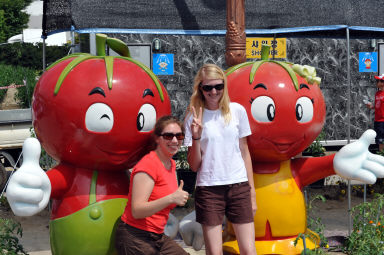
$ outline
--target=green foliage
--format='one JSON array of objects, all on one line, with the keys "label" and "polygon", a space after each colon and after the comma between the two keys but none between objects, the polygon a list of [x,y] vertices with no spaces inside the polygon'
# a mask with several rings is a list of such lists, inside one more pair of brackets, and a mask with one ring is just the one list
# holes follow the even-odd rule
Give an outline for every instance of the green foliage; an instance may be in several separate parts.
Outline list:
[{"label": "green foliage", "polygon": [[384,156],[384,150],[380,151],[378,149],[377,154],[379,154],[377,155]]},{"label": "green foliage", "polygon": [[185,170],[189,169],[189,165],[187,159],[188,147],[183,146],[183,147],[180,148],[178,152],[175,156],[176,166],[177,169],[181,169]]},{"label": "green foliage", "polygon": [[10,255],[27,254],[23,247],[19,242],[19,238],[18,237],[22,238],[22,228],[20,223],[15,221],[11,219],[0,218],[0,254],[3,255]]},{"label": "green foliage", "polygon": [[76,44],[79,43],[80,45],[81,52],[86,53],[90,53],[90,41],[89,34],[85,33],[83,34],[78,34],[78,37],[75,38],[78,39],[78,43],[76,39]]},{"label": "green foliage", "polygon": [[5,41],[6,38],[5,33],[5,25],[6,25],[5,23],[4,10],[0,10],[0,42]]},{"label": "green foliage", "polygon": [[307,208],[307,228],[318,234],[320,238],[320,243],[317,243],[317,238],[312,236],[310,233],[302,233],[298,235],[294,242],[295,246],[300,239],[304,239],[308,240],[309,239],[316,243],[320,247],[315,249],[311,250],[307,248],[303,250],[301,254],[313,255],[317,255],[328,254],[322,249],[328,247],[328,242],[324,235],[324,231],[325,227],[320,218],[313,215],[313,212],[316,207],[313,205],[316,200],[318,200],[324,203],[326,200],[324,196],[320,195],[315,195],[309,199],[306,206]]},{"label": "green foliage", "polygon": [[[43,47],[42,43],[35,44],[29,43],[13,43],[13,44],[0,45],[0,64],[3,64],[17,66],[22,66],[41,71],[43,68],[43,59],[42,61],[43,53]],[[71,46],[65,45],[67,46],[46,46],[46,60],[47,66],[51,64],[57,60],[67,55]]]},{"label": "green foliage", "polygon": [[[376,193],[384,193],[384,179],[380,178],[374,183],[376,184],[369,184],[365,185],[366,190],[366,194],[365,195],[368,197],[374,197]],[[364,196],[364,185],[353,185],[352,188],[352,192],[358,197],[362,197]]]},{"label": "green foliage", "polygon": [[326,252],[321,249],[317,249],[311,250],[307,248],[304,250],[303,250],[301,254],[304,255],[318,255],[327,254]]},{"label": "green foliage", "polygon": [[316,208],[313,204],[317,199],[323,203],[327,202],[326,201],[326,198],[322,195],[314,195],[307,203],[307,227],[319,235],[320,239],[320,246],[326,247],[324,246],[326,246],[328,242],[324,235],[324,231],[325,227],[323,223],[321,222],[321,218],[313,216],[313,212]]},{"label": "green foliage", "polygon": [[[25,107],[25,108],[29,107],[34,87],[36,84],[36,71],[28,68],[18,66],[14,66],[4,65],[0,64],[0,86],[8,86],[12,84],[23,85],[23,80],[26,79],[27,86],[19,87],[17,89],[16,98],[21,102],[21,107]],[[2,100],[5,94],[6,90],[0,90],[0,101]]]},{"label": "green foliage", "polygon": [[[41,154],[40,158],[39,163],[42,169],[46,171],[52,168],[53,166],[57,165],[57,162],[47,153],[43,147],[41,147]],[[30,129],[31,138],[32,137],[36,138],[36,135],[32,126]]]},{"label": "green foliage", "polygon": [[322,144],[321,145],[320,141],[325,139],[325,135],[324,131],[322,131],[312,144],[306,149],[302,152],[309,154],[314,157],[318,157],[325,156],[325,151],[326,151]]},{"label": "green foliage", "polygon": [[384,250],[384,225],[383,227],[384,219],[383,213],[384,199],[384,195],[380,194],[375,194],[375,198],[370,202],[363,203],[356,206],[352,208],[353,222],[353,230],[351,234],[348,238],[344,250],[347,254],[355,254],[364,255],[379,254],[383,254]]},{"label": "green foliage", "polygon": [[2,208],[3,209],[7,210],[7,211],[11,210],[10,206],[7,199],[6,198],[6,197],[1,194],[0,195],[0,205]]},{"label": "green foliage", "polygon": [[[7,86],[11,84],[16,84],[18,85],[23,84],[23,81],[26,77],[27,83],[27,87],[18,87],[16,97],[20,102],[22,107],[29,107],[31,102],[33,91],[36,84],[36,77],[42,73],[43,66],[42,63],[42,44],[20,43],[14,43],[12,44],[0,45],[0,86]],[[46,59],[47,65],[54,62],[64,56],[66,56],[69,50],[69,46],[46,46]],[[2,100],[7,90],[0,90],[0,101]]]},{"label": "green foliage", "polygon": [[29,20],[29,15],[21,10],[25,9],[33,0],[0,0],[0,11],[2,11],[2,15],[0,12],[0,42],[5,42],[9,38],[17,34],[21,34],[23,29],[26,28]]}]

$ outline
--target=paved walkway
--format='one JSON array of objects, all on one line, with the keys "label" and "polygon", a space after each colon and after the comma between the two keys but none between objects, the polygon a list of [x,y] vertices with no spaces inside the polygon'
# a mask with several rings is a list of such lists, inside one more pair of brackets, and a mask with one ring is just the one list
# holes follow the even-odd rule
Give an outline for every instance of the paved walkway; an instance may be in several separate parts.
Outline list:
[{"label": "paved walkway", "polygon": [[[50,245],[49,240],[49,216],[50,214],[48,210],[45,210],[34,216],[30,217],[18,217],[13,215],[11,211],[0,211],[0,217],[11,217],[21,223],[23,231],[23,237],[19,240],[28,254],[33,255],[51,255]],[[196,251],[191,247],[186,246],[180,237],[175,240],[191,255],[204,255],[205,251],[204,247],[201,251]],[[181,218],[191,210],[179,208],[175,216]]]},{"label": "paved walkway", "polygon": [[[0,211],[0,217],[12,217],[22,224],[23,232],[23,236],[21,239],[21,243],[27,252],[31,255],[51,255],[49,240],[49,211],[45,210],[37,215],[30,217],[19,217],[13,216],[12,212]],[[319,202],[315,204],[316,208],[316,215],[320,217],[325,226],[325,230],[324,232],[325,236],[347,236],[348,232],[348,222],[347,199],[342,200],[329,200],[325,203]],[[201,255],[205,254],[205,250],[195,251],[191,247],[187,247],[181,240],[177,240],[186,251],[192,255]],[[189,211],[182,208],[174,215],[179,218],[188,213]],[[355,198],[351,201],[353,206],[361,202],[362,199],[353,197]],[[339,252],[328,253],[333,255],[344,254]]]}]

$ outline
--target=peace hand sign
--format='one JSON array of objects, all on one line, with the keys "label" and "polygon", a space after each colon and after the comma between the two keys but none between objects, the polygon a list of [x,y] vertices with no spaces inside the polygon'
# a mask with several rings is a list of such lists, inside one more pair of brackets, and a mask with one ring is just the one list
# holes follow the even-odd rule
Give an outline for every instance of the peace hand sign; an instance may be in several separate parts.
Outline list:
[{"label": "peace hand sign", "polygon": [[200,107],[199,112],[199,114],[197,114],[195,109],[192,105],[193,120],[191,125],[191,129],[192,137],[197,140],[201,138],[202,130],[202,107]]}]

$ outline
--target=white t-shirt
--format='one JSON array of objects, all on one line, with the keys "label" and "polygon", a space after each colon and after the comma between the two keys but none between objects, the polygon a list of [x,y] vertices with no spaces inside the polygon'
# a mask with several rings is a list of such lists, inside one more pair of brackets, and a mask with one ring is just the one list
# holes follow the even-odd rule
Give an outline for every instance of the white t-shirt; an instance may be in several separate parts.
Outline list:
[{"label": "white t-shirt", "polygon": [[[197,186],[205,186],[224,185],[248,181],[246,169],[241,153],[239,145],[239,139],[250,135],[251,131],[246,111],[243,106],[237,103],[230,103],[230,107],[232,119],[229,124],[226,124],[220,110],[212,110],[204,109],[203,116],[203,128],[200,142],[202,154],[202,162],[197,174]],[[191,114],[186,118],[185,127],[185,135],[184,146],[192,146],[192,142],[191,125],[193,117]]]}]

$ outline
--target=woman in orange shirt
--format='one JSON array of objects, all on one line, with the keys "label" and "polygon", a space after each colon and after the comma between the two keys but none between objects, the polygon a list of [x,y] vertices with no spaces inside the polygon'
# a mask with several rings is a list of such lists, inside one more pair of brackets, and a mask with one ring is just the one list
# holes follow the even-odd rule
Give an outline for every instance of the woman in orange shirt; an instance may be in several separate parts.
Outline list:
[{"label": "woman in orange shirt", "polygon": [[187,254],[177,243],[164,234],[164,228],[168,219],[170,210],[177,205],[183,206],[186,202],[189,194],[182,190],[183,186],[182,180],[179,187],[177,185],[175,161],[171,158],[179,149],[184,138],[183,124],[175,118],[171,116],[164,116],[157,121],[154,130],[154,139],[156,143],[156,149],[143,157],[135,166],[132,171],[129,191],[128,202],[117,229],[116,236],[116,247],[119,255],[126,255],[130,254],[135,255],[141,254],[145,255],[160,254],[178,255]]}]

